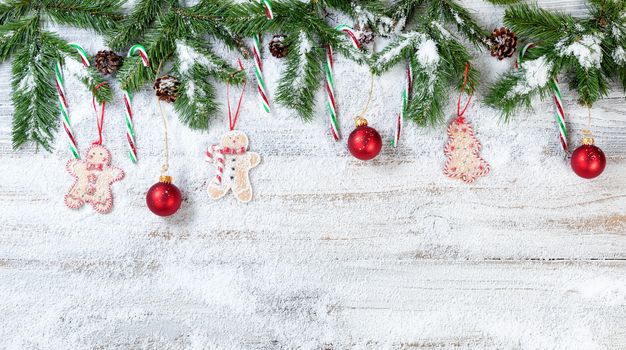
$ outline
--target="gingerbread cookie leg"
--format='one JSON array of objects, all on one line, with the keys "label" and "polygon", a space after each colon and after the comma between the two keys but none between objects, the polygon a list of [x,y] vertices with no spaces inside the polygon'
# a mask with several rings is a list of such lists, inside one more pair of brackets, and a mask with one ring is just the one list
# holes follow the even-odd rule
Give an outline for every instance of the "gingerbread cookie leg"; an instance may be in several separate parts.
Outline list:
[{"label": "gingerbread cookie leg", "polygon": [[84,201],[80,198],[76,196],[73,195],[73,193],[69,193],[65,195],[64,201],[66,205],[70,208],[75,209],[82,207],[84,205]]},{"label": "gingerbread cookie leg", "polygon": [[247,170],[240,170],[235,173],[235,178],[233,186],[233,192],[238,200],[241,202],[250,202],[252,198],[252,189],[249,178]]},{"label": "gingerbread cookie leg", "polygon": [[210,197],[215,200],[222,198],[230,189],[230,187],[229,186],[224,184],[225,183],[218,183],[216,179],[212,180],[208,187],[207,191]]}]

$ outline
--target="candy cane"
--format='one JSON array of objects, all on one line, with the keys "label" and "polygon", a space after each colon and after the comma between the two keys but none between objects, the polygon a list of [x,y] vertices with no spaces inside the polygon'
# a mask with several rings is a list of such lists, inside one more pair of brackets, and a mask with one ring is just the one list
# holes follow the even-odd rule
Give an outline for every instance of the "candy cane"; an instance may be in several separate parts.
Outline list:
[{"label": "candy cane", "polygon": [[254,45],[253,49],[255,65],[255,74],[257,81],[257,88],[263,107],[267,114],[271,112],[270,107],[269,99],[267,93],[265,82],[263,76],[263,69],[260,52],[260,39],[259,35],[254,35]]},{"label": "candy cane", "polygon": [[271,0],[262,0],[262,2],[265,8],[267,18],[270,19],[274,19],[274,15],[273,13]]},{"label": "candy cane", "polygon": [[[124,90],[123,98],[124,100],[125,114],[126,137],[129,150],[129,157],[133,163],[137,163],[137,153],[135,141],[135,134],[133,124],[132,95],[130,90]],[[150,64],[146,50],[142,45],[136,44],[130,48],[127,56],[130,57],[138,53],[144,66],[149,68]]]},{"label": "candy cane", "polygon": [[206,153],[206,157],[207,162],[215,163],[217,168],[216,179],[219,184],[221,184],[224,171],[224,156],[223,151],[221,147],[217,145],[212,145],[207,149]]},{"label": "candy cane", "polygon": [[56,87],[58,95],[59,103],[59,107],[61,114],[63,125],[67,138],[69,145],[70,151],[72,155],[75,159],[79,159],[80,157],[77,147],[77,143],[72,130],[70,118],[69,113],[68,104],[65,93],[64,84],[64,80],[62,72],[62,66],[59,61],[55,66],[55,73]]},{"label": "candy cane", "polygon": [[335,141],[338,141],[340,138],[336,104],[334,92],[333,65],[333,59],[332,48],[328,44],[326,52],[325,77],[325,84],[327,95],[327,104],[329,115],[329,119],[331,126],[331,131]]},{"label": "candy cane", "polygon": [[361,49],[361,45],[354,30],[350,27],[344,24],[341,24],[337,26],[336,25],[335,29],[343,32],[349,36],[353,45],[356,49]]},{"label": "candy cane", "polygon": [[[556,107],[555,113],[555,117],[559,131],[559,136],[562,148],[567,154],[568,150],[568,140],[567,142],[568,135],[564,110],[562,98],[560,88],[556,78],[550,81],[550,85],[553,92],[554,97],[553,97]],[[518,57],[518,61],[516,65],[517,69],[521,67],[522,63],[528,49],[533,48],[535,44],[529,43],[520,51]]]},{"label": "candy cane", "polygon": [[[80,155],[78,151],[76,140],[71,125],[71,121],[69,111],[69,106],[65,92],[64,81],[62,70],[62,66],[59,61],[55,66],[55,76],[56,86],[59,102],[59,110],[60,108],[65,133],[68,140],[70,151],[72,155],[75,159],[79,159]],[[75,49],[80,57],[83,64],[86,68],[90,66],[87,53],[78,43],[69,43],[69,46]]]},{"label": "candy cane", "polygon": [[401,137],[401,133],[409,102],[412,89],[412,68],[409,62],[406,69],[406,82],[405,87],[403,91],[402,97],[403,101],[403,106],[401,111],[398,115],[398,118],[396,124],[396,128],[393,141],[392,142],[392,147],[397,147],[399,143]]}]

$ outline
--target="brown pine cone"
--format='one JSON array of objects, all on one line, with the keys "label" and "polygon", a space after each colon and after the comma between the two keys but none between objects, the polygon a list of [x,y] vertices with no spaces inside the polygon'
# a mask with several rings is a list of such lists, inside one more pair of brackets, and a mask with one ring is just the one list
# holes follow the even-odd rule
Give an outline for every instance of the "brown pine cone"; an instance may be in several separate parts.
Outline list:
[{"label": "brown pine cone", "polygon": [[370,26],[367,24],[362,25],[356,24],[354,28],[355,32],[356,32],[357,38],[362,45],[366,45],[370,44],[374,41],[375,37],[375,34]]},{"label": "brown pine cone", "polygon": [[496,28],[492,33],[490,38],[488,39],[490,47],[491,55],[498,58],[500,60],[507,58],[512,57],[516,51],[517,42],[517,38],[514,32],[504,27]]},{"label": "brown pine cone", "polygon": [[274,35],[270,41],[268,45],[269,46],[269,50],[274,57],[278,58],[282,58],[288,55],[289,50],[289,46],[285,44],[286,35]]},{"label": "brown pine cone", "polygon": [[180,83],[177,77],[165,75],[158,78],[155,82],[153,87],[158,98],[162,101],[171,103],[175,102],[178,96]]},{"label": "brown pine cone", "polygon": [[105,50],[101,50],[96,54],[95,59],[95,65],[98,71],[105,75],[113,74],[122,66],[123,62],[123,58],[112,51]]}]

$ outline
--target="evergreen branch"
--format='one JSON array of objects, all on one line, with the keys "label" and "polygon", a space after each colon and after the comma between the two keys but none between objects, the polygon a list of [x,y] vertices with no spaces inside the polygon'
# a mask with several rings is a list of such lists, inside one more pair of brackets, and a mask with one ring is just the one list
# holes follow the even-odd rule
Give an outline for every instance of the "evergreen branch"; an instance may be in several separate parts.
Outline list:
[{"label": "evergreen branch", "polygon": [[177,61],[177,71],[184,75],[196,65],[201,66],[206,74],[212,76],[230,84],[242,84],[245,78],[245,72],[237,68],[231,66],[223,59],[212,52],[210,48],[204,41],[188,38],[186,39],[177,41],[176,49]]},{"label": "evergreen branch", "polygon": [[0,3],[0,26],[11,22],[19,21],[21,18],[25,17],[32,8],[32,1],[20,0],[9,0],[2,3]]},{"label": "evergreen branch", "polygon": [[422,41],[427,40],[427,36],[425,34],[418,32],[410,32],[398,36],[393,42],[388,45],[380,52],[374,55],[372,59],[372,70],[377,76],[388,70],[407,57],[411,56],[415,50],[416,46]]},{"label": "evergreen branch", "polygon": [[39,42],[34,42],[29,45],[21,48],[17,51],[12,64],[12,91],[11,96],[14,109],[12,126],[12,141],[14,149],[18,149],[28,141],[32,141],[50,151],[55,132],[57,128],[58,112],[56,105],[56,91],[51,77],[52,68],[57,58],[57,50],[52,50],[43,43]]},{"label": "evergreen branch", "polygon": [[486,104],[501,110],[504,120],[508,121],[517,110],[522,106],[528,108],[532,108],[532,99],[537,96],[545,97],[551,88],[551,82],[555,78],[558,71],[555,67],[550,64],[545,55],[535,60],[527,60],[521,68],[510,72],[506,74],[496,83],[491,88],[485,99]]},{"label": "evergreen branch", "polygon": [[41,10],[53,21],[60,24],[74,26],[80,28],[90,28],[102,33],[113,29],[116,25],[123,17],[119,12],[122,4],[122,0],[40,0],[42,5]]},{"label": "evergreen branch", "polygon": [[581,105],[590,107],[603,96],[608,92],[608,84],[600,69],[595,68],[587,69],[580,67],[576,67],[574,78],[571,82],[571,87],[577,90],[579,94],[579,102]]},{"label": "evergreen branch", "polygon": [[281,78],[276,97],[278,102],[297,111],[304,120],[309,120],[313,118],[313,111],[315,103],[315,93],[321,81],[322,71],[321,67],[323,60],[324,50],[317,48],[313,48],[309,40],[302,31],[299,40],[293,42],[288,56],[286,69]]},{"label": "evergreen branch", "polygon": [[0,62],[7,60],[16,50],[33,41],[38,33],[39,21],[36,17],[32,17],[0,25]]},{"label": "evergreen branch", "polygon": [[136,92],[140,90],[146,82],[153,82],[156,78],[152,67],[144,67],[141,58],[137,56],[133,56],[125,58],[124,64],[117,73],[117,77],[121,84],[122,89],[127,90],[132,92]]},{"label": "evergreen branch", "polygon": [[436,67],[424,67],[416,57],[411,57],[410,62],[413,72],[413,87],[407,111],[407,118],[412,120],[422,126],[433,126],[442,122],[445,116],[444,111],[444,107],[448,100],[448,78],[445,71],[436,69]]},{"label": "evergreen branch", "polygon": [[490,3],[498,5],[509,5],[516,4],[520,2],[520,0],[488,0]]},{"label": "evergreen branch", "polygon": [[528,38],[526,39],[548,43],[555,43],[561,39],[564,33],[570,33],[574,30],[575,22],[571,16],[542,9],[535,5],[519,4],[510,7],[505,11],[504,21],[507,26],[512,30],[516,32],[518,36]]},{"label": "evergreen branch", "polygon": [[181,77],[177,98],[174,104],[174,109],[178,112],[179,118],[183,123],[193,129],[207,129],[209,119],[215,115],[219,106],[215,100],[215,92],[213,86],[205,79],[209,73],[206,68],[198,64],[195,64],[184,73],[179,72],[175,66],[174,72]]},{"label": "evergreen branch", "polygon": [[477,46],[481,45],[488,46],[488,44],[485,38],[488,36],[488,32],[478,25],[466,9],[453,0],[435,0],[430,3],[428,11],[430,18],[443,20],[447,23],[451,23],[455,25],[458,31],[464,35],[470,42]]},{"label": "evergreen branch", "polygon": [[164,5],[171,1],[165,0],[139,0],[131,12],[129,16],[125,17],[119,25],[118,30],[108,35],[108,45],[115,50],[119,50],[139,39],[150,29],[151,25],[155,22],[161,11],[165,11]]}]

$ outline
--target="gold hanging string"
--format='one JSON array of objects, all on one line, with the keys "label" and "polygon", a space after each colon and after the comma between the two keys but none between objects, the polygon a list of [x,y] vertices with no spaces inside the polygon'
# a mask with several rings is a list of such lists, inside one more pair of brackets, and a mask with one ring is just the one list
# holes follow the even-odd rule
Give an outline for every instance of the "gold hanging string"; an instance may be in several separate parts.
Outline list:
[{"label": "gold hanging string", "polygon": [[362,112],[357,115],[356,119],[360,118],[365,119],[365,116],[367,112],[373,96],[374,79],[374,75],[372,74],[371,73],[370,85],[369,89],[368,96],[365,106]]},{"label": "gold hanging string", "polygon": [[[162,175],[166,175],[169,169],[169,153],[168,132],[167,119],[164,111],[162,107],[161,102],[158,96],[155,96],[163,124],[164,136],[164,163],[162,164],[161,171]],[[158,78],[162,65],[163,61],[160,61],[155,77],[155,83]]]}]

